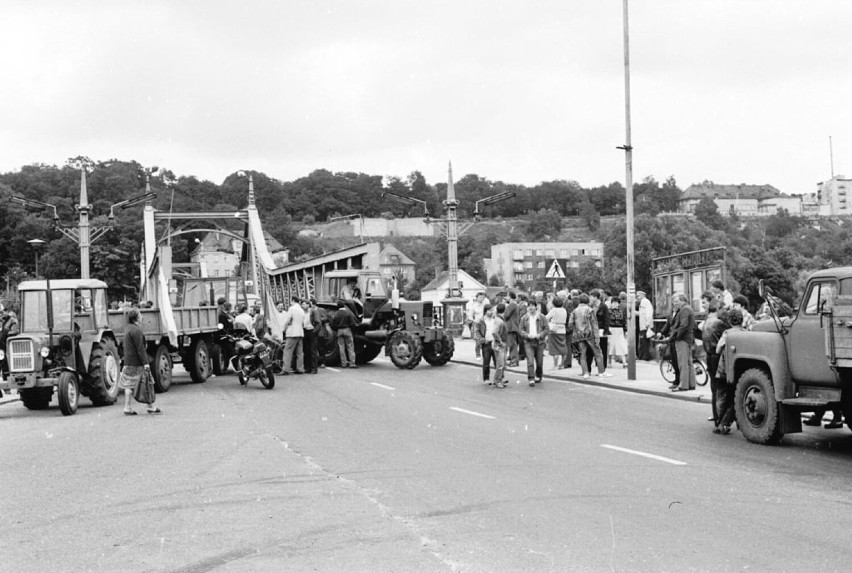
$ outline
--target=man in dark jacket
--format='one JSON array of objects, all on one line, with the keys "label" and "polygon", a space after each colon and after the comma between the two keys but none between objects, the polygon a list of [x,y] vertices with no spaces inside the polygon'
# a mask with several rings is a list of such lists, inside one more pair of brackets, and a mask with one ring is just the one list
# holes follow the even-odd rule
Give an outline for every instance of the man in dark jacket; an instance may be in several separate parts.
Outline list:
[{"label": "man in dark jacket", "polygon": [[358,368],[356,361],[352,328],[358,325],[358,321],[353,313],[347,306],[343,300],[338,300],[337,305],[338,309],[333,316],[330,322],[331,328],[336,332],[340,356],[341,367]]},{"label": "man in dark jacket", "polygon": [[508,297],[508,303],[505,308],[503,319],[506,325],[508,333],[507,348],[507,362],[508,366],[515,367],[519,365],[520,320],[519,308],[516,301],[517,295],[513,292],[509,292]]},{"label": "man in dark jacket", "polygon": [[707,367],[710,377],[712,410],[714,423],[718,428],[719,422],[716,400],[717,400],[718,382],[716,375],[720,358],[717,352],[717,346],[722,335],[730,326],[726,321],[727,317],[723,311],[722,316],[717,315],[718,310],[715,299],[707,306],[707,316],[703,323],[702,334],[702,342],[707,358]]},{"label": "man in dark jacket", "polygon": [[683,391],[695,389],[696,385],[695,371],[692,365],[692,348],[694,344],[694,335],[696,324],[693,311],[684,294],[677,293],[673,298],[673,304],[677,309],[671,329],[671,340],[675,342],[680,384],[672,391]]}]

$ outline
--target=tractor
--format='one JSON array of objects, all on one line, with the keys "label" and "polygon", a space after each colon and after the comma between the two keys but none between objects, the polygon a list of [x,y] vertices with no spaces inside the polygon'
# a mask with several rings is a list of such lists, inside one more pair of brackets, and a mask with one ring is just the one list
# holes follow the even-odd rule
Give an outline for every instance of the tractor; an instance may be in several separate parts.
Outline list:
[{"label": "tractor", "polygon": [[58,404],[63,415],[72,415],[76,412],[80,395],[87,396],[95,406],[112,405],[117,399],[120,358],[117,341],[109,325],[105,282],[92,279],[62,279],[58,280],[39,280],[22,282],[18,288],[20,299],[20,333],[9,338],[5,349],[0,349],[8,360],[9,371],[8,378],[0,384],[0,388],[16,390],[26,408],[33,410],[46,409],[51,401],[55,387],[58,395]]}]

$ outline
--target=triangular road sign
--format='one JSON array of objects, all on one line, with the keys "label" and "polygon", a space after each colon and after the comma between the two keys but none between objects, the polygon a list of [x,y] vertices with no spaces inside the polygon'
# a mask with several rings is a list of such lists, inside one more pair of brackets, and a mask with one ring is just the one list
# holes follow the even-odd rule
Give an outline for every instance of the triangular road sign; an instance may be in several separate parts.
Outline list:
[{"label": "triangular road sign", "polygon": [[553,279],[566,278],[565,274],[562,268],[557,259],[554,259],[550,267],[545,276],[545,278],[549,279]]}]

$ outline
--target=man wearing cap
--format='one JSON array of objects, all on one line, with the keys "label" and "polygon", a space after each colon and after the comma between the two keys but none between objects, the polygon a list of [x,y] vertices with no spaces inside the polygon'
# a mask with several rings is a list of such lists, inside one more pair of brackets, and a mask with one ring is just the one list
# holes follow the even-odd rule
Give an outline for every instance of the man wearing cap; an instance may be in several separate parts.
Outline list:
[{"label": "man wearing cap", "polygon": [[650,345],[650,341],[647,335],[649,329],[653,328],[653,306],[649,299],[647,299],[645,291],[636,291],[637,303],[638,339],[637,358],[641,360],[651,360]]}]

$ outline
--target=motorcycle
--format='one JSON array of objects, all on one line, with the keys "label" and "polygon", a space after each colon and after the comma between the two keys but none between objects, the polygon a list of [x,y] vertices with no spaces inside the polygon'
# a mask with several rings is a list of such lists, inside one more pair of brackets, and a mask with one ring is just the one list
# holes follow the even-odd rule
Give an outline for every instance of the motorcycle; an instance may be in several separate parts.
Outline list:
[{"label": "motorcycle", "polygon": [[247,385],[248,379],[257,379],[267,389],[273,389],[275,381],[270,351],[266,343],[247,333],[241,336],[233,334],[223,334],[223,338],[231,342],[235,354],[230,358],[230,364],[238,376],[241,385]]}]

